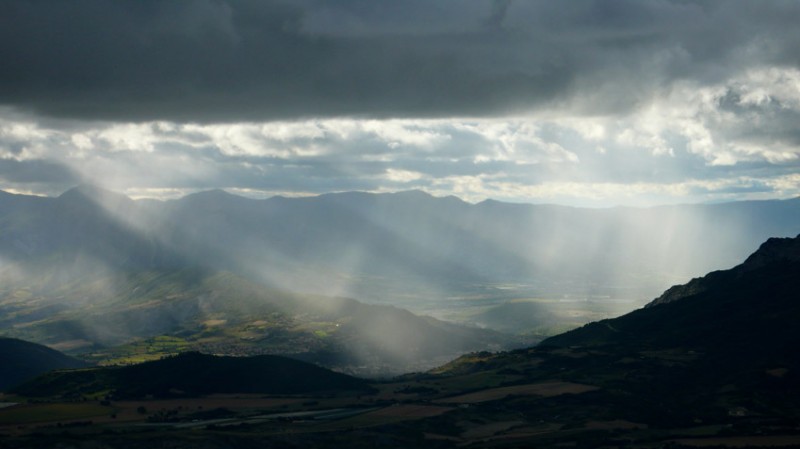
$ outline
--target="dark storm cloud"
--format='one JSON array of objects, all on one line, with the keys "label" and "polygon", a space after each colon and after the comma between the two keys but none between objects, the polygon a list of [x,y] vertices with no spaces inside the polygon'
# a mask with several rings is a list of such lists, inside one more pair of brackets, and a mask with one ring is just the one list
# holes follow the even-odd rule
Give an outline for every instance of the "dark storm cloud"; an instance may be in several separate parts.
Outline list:
[{"label": "dark storm cloud", "polygon": [[171,2],[147,0],[114,1],[96,0],[8,0],[0,3],[0,103],[53,116],[121,120],[228,121],[346,115],[381,117],[489,116],[562,106],[594,114],[628,110],[649,101],[651,94],[682,78],[710,84],[757,64],[798,66],[800,2],[709,2],[621,1],[519,2],[479,0],[410,1],[401,3],[352,0],[338,2],[198,0]]},{"label": "dark storm cloud", "polygon": [[487,26],[492,29],[497,29],[501,28],[507,12],[509,7],[511,3],[511,0],[494,0],[492,4],[491,14],[490,15],[486,22]]}]

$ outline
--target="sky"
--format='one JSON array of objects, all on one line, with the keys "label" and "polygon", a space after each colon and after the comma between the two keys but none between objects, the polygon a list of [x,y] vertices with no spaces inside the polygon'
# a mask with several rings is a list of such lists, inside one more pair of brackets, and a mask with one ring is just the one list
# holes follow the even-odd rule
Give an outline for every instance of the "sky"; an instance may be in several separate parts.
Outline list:
[{"label": "sky", "polygon": [[352,190],[380,192],[420,189],[435,195],[455,195],[468,201],[495,200],[587,206],[647,205],[796,197],[800,189],[800,1],[683,1],[383,0],[187,0],[179,2],[146,0],[3,0],[0,11],[0,190],[54,196],[79,183],[93,183],[139,198],[171,198],[215,188],[250,197],[297,196]]}]

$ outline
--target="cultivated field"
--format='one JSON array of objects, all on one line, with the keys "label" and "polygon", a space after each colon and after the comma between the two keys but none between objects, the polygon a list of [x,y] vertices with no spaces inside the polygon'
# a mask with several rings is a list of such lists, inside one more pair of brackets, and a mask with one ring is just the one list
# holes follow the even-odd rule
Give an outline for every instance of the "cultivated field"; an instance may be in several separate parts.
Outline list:
[{"label": "cultivated field", "polygon": [[531,395],[549,397],[565,394],[578,394],[598,389],[594,386],[567,382],[546,382],[532,384],[518,385],[506,387],[494,388],[452,397],[440,399],[436,402],[445,403],[464,404],[485,402],[502,399],[512,395]]}]

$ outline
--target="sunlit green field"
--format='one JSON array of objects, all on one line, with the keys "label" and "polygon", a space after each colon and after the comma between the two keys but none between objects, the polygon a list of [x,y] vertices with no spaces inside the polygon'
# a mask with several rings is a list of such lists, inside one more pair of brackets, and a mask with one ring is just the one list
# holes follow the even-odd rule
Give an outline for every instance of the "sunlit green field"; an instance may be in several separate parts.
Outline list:
[{"label": "sunlit green field", "polygon": [[159,336],[151,338],[117,347],[104,351],[94,353],[85,357],[88,359],[94,361],[101,365],[126,365],[159,359],[165,356],[178,354],[186,351],[190,349],[189,343],[183,338],[168,336]]}]

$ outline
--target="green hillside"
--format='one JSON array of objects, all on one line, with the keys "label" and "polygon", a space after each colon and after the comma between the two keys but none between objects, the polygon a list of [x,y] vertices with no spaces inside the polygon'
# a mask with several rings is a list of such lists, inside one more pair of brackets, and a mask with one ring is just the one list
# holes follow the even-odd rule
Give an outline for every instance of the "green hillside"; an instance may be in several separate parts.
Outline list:
[{"label": "green hillside", "polygon": [[[56,285],[10,283],[0,290],[0,333],[19,338],[63,347],[72,354],[102,364],[135,363],[191,350],[214,354],[241,355],[279,354],[290,355],[312,362],[363,374],[396,374],[427,369],[459,354],[477,349],[501,349],[520,345],[523,340],[492,331],[456,325],[415,315],[399,308],[366,304],[350,299],[291,293],[268,287],[233,273],[199,269],[104,272],[72,278]],[[54,272],[43,267],[39,270],[44,276]]]}]

